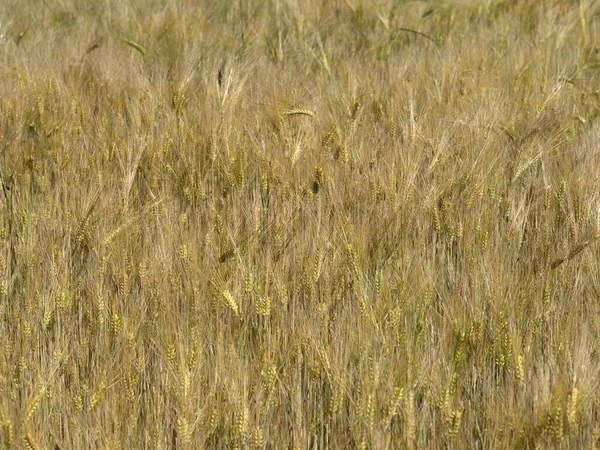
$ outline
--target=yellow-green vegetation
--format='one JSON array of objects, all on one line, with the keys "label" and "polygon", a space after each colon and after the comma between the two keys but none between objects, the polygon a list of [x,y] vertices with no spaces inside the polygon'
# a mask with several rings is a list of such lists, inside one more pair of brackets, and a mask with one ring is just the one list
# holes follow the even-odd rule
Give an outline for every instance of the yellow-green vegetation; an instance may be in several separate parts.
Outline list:
[{"label": "yellow-green vegetation", "polygon": [[600,441],[600,2],[593,0],[378,1],[280,0],[96,0],[32,1],[2,0],[0,8],[0,448],[69,449],[114,448],[396,449],[439,448],[597,448]]}]

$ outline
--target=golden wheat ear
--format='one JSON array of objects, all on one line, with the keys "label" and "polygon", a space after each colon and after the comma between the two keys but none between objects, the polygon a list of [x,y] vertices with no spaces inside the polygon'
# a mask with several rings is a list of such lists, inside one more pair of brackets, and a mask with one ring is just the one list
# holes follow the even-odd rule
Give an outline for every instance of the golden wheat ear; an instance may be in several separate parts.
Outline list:
[{"label": "golden wheat ear", "polygon": [[284,115],[288,116],[303,115],[311,117],[315,117],[315,112],[310,110],[304,109],[293,109],[284,112]]}]

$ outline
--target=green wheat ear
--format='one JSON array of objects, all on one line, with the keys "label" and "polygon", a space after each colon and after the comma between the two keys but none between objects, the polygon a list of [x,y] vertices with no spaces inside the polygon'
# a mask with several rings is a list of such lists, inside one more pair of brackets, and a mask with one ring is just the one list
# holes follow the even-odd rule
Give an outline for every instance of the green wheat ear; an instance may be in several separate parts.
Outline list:
[{"label": "green wheat ear", "polygon": [[123,38],[122,37],[121,41],[130,46],[136,50],[140,53],[145,56],[146,54],[146,49],[135,41]]}]

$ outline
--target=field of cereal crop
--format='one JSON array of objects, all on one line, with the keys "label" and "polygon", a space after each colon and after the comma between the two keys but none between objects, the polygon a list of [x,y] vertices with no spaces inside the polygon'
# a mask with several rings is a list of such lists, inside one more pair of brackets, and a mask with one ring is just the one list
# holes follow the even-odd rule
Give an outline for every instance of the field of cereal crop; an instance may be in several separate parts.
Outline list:
[{"label": "field of cereal crop", "polygon": [[0,10],[0,449],[59,449],[485,449],[598,448],[600,438],[600,2],[596,0],[421,0],[165,0],[2,0]]}]

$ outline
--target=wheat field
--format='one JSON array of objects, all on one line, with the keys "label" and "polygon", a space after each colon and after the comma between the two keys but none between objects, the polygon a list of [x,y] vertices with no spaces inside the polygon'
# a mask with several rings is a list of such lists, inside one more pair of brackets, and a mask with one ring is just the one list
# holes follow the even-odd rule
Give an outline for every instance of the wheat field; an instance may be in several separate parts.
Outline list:
[{"label": "wheat field", "polygon": [[600,2],[593,0],[453,0],[449,1],[335,0],[63,0],[59,1],[2,0],[0,8],[0,449],[488,449],[599,448],[600,436]]}]

